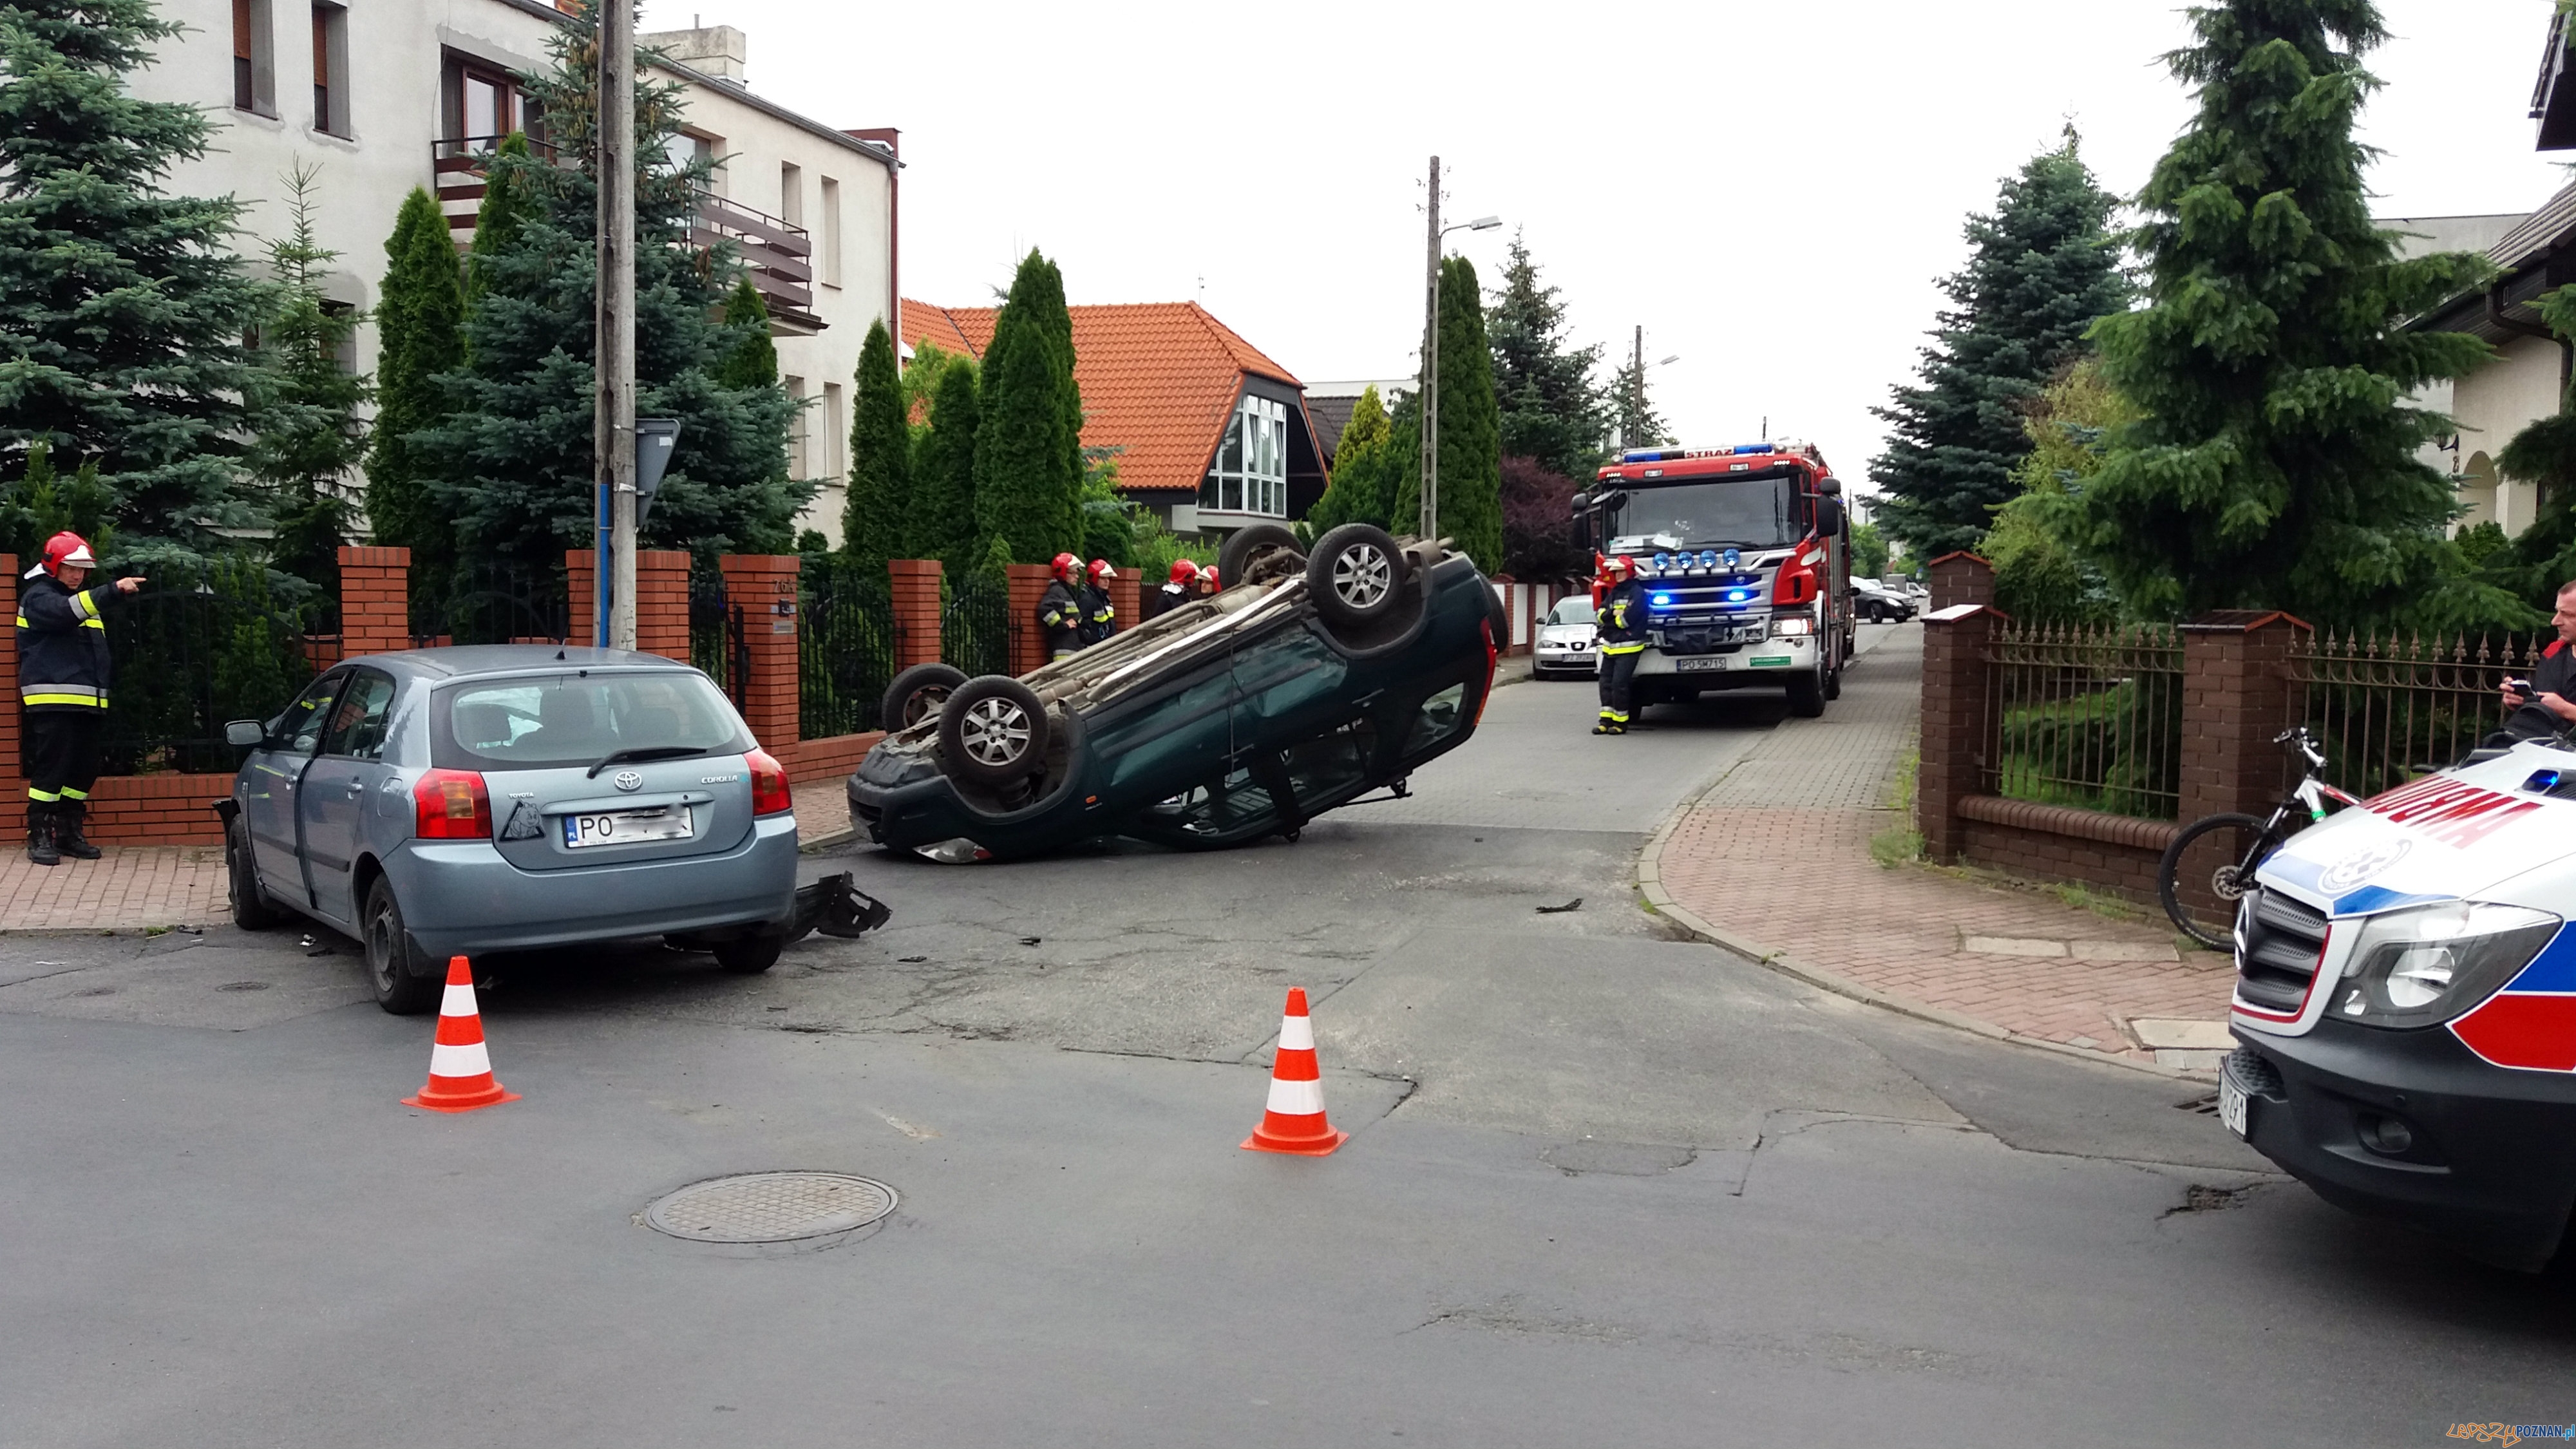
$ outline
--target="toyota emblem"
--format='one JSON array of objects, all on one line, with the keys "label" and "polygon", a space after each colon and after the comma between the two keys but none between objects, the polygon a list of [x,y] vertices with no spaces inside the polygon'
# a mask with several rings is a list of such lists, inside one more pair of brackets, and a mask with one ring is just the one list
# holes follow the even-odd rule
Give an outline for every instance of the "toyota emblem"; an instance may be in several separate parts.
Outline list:
[{"label": "toyota emblem", "polygon": [[633,792],[639,789],[643,783],[640,774],[631,770],[619,772],[613,779],[614,786],[622,792]]}]

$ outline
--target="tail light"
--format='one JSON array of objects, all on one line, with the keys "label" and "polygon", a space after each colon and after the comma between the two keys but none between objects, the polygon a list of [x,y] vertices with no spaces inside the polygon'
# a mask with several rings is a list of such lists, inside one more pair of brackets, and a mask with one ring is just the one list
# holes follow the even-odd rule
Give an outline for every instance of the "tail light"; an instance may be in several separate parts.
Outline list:
[{"label": "tail light", "polygon": [[1493,682],[1498,660],[1498,651],[1495,644],[1490,616],[1479,623],[1488,661],[1488,675],[1486,688],[1480,700],[1476,718],[1471,727],[1480,726],[1482,715],[1493,693]]},{"label": "tail light", "polygon": [[744,756],[751,776],[754,814],[759,817],[792,811],[792,794],[786,772],[781,764],[765,751],[755,748]]},{"label": "tail light", "polygon": [[416,836],[422,839],[490,839],[493,835],[492,809],[484,777],[478,772],[433,768],[420,777],[413,787],[416,809]]},{"label": "tail light", "polygon": [[1824,557],[1824,545],[1811,539],[1802,544],[1792,557],[1782,563],[1776,576],[1772,601],[1775,606],[1793,606],[1814,602],[1820,591],[1821,583],[1818,568]]}]

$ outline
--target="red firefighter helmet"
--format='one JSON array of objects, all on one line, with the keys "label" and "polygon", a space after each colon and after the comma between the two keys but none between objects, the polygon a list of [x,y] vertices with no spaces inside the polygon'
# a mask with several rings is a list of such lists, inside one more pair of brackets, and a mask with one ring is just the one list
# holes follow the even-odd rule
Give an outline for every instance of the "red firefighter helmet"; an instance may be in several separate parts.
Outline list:
[{"label": "red firefighter helmet", "polygon": [[1634,575],[1635,567],[1633,560],[1623,555],[1611,555],[1604,558],[1601,567],[1603,579],[1613,583],[1620,582]]},{"label": "red firefighter helmet", "polygon": [[1204,580],[1211,590],[1217,590],[1223,587],[1219,571],[1215,566],[1207,566],[1200,571],[1200,578]]},{"label": "red firefighter helmet", "polygon": [[1116,569],[1104,559],[1093,559],[1088,567],[1088,575],[1096,586],[1102,579],[1118,577]]},{"label": "red firefighter helmet", "polygon": [[95,566],[95,561],[88,543],[76,533],[65,531],[56,534],[47,541],[41,562],[26,572],[25,577],[32,578],[45,573],[50,573],[65,565],[87,568]]},{"label": "red firefighter helmet", "polygon": [[1185,558],[1175,560],[1169,571],[1169,582],[1177,584],[1188,584],[1199,574],[1199,567],[1193,560]]},{"label": "red firefighter helmet", "polygon": [[1052,559],[1052,571],[1055,577],[1070,584],[1080,578],[1082,566],[1081,560],[1075,555],[1068,552],[1061,552]]}]

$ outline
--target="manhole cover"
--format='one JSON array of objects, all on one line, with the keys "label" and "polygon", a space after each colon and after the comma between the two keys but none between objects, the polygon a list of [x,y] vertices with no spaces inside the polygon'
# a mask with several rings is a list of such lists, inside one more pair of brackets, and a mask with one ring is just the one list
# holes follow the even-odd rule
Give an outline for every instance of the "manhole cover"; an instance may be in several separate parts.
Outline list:
[{"label": "manhole cover", "polygon": [[706,1243],[762,1243],[814,1238],[849,1231],[884,1218],[898,1201],[893,1188],[874,1180],[846,1174],[792,1171],[746,1174],[713,1179],[685,1186],[653,1202],[644,1213],[646,1225],[671,1236]]}]

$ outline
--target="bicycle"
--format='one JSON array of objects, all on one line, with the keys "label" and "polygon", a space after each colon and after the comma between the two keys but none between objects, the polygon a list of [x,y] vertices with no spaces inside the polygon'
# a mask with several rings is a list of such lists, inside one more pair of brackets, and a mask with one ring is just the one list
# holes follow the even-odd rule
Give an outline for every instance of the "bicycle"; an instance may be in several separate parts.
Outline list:
[{"label": "bicycle", "polygon": [[[2218,813],[2192,822],[2175,837],[2160,860],[2157,893],[2167,914],[2180,930],[2209,950],[2232,949],[2234,908],[2254,885],[2256,868],[2298,828],[2326,817],[2330,804],[2348,806],[2361,802],[2321,779],[2327,760],[2304,726],[2295,726],[2274,740],[2305,762],[2304,775],[2265,819],[2242,813]],[[2181,900],[2178,887],[2183,879],[2197,879],[2206,868],[2212,894],[2229,908],[2228,926],[2216,930],[2193,918]],[[2198,856],[2187,863],[2197,846]]]}]

